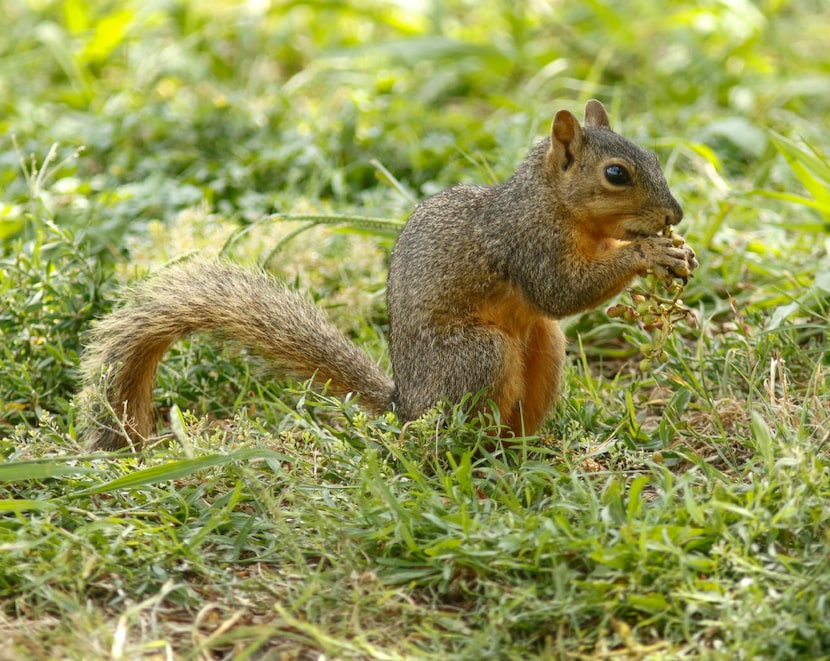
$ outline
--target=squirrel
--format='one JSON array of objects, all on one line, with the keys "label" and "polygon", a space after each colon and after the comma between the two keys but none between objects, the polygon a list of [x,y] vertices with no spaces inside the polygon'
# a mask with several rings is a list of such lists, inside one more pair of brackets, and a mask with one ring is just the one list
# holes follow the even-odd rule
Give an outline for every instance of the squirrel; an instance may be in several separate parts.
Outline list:
[{"label": "squirrel", "polygon": [[561,388],[566,342],[557,320],[596,306],[622,291],[635,276],[650,272],[660,279],[688,278],[698,265],[694,251],[679,237],[663,233],[682,220],[683,210],[670,191],[655,155],[613,132],[605,108],[598,100],[586,103],[583,125],[568,109],[556,112],[549,137],[536,143],[508,182],[493,186],[458,185],[422,201],[408,219],[392,251],[387,283],[388,343],[394,381],[304,297],[262,271],[249,270],[222,260],[185,262],[166,268],[136,287],[127,303],[96,323],[81,362],[84,386],[79,396],[79,433],[91,449],[111,450],[141,444],[154,430],[152,391],[156,368],[171,343],[192,333],[216,331],[274,361],[290,374],[328,384],[328,392],[340,396],[356,392],[361,406],[375,415],[393,409],[403,422],[415,419],[437,404],[453,405],[469,394],[482,394],[474,406],[483,411],[494,402],[504,436],[535,434],[555,405]]}]

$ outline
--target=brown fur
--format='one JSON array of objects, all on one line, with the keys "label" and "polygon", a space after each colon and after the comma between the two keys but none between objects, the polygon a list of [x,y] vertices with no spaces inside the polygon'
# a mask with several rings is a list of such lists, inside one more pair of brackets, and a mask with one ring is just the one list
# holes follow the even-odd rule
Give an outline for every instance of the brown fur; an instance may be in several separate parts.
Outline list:
[{"label": "brown fur", "polygon": [[[270,358],[303,379],[315,375],[336,394],[359,393],[362,405],[374,413],[393,407],[404,421],[414,419],[438,402],[457,403],[467,394],[481,392],[498,407],[502,422],[516,435],[535,433],[553,408],[560,389],[565,343],[557,319],[594,307],[621,291],[632,278],[650,269],[661,278],[686,277],[697,265],[692,249],[661,235],[663,229],[682,220],[682,210],[670,192],[655,156],[612,132],[602,104],[592,100],[586,106],[584,126],[567,110],[556,113],[550,136],[533,147],[510,181],[495,187],[457,186],[426,200],[413,212],[393,251],[388,281],[389,343],[394,382],[304,299],[268,276],[220,262],[191,262],[165,270],[136,289],[130,302],[97,324],[82,364],[86,386],[81,395],[81,432],[93,448],[109,449],[140,441],[153,431],[152,384],[158,362],[172,341],[194,332],[219,331]],[[606,174],[608,166],[624,168],[630,179],[622,184]]]}]

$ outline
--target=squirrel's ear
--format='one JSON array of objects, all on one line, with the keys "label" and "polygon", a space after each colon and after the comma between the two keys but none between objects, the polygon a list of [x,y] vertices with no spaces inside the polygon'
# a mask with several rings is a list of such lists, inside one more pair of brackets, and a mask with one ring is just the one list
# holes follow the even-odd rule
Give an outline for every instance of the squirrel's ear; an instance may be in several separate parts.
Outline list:
[{"label": "squirrel's ear", "polygon": [[578,120],[572,113],[566,110],[559,110],[555,116],[551,131],[551,143],[549,156],[560,170],[567,170],[574,161],[574,156],[580,146],[583,136],[583,132]]},{"label": "squirrel's ear", "polygon": [[592,99],[587,102],[585,109],[585,116],[584,123],[586,127],[590,127],[611,129],[610,122],[606,111],[602,103],[594,99]]}]

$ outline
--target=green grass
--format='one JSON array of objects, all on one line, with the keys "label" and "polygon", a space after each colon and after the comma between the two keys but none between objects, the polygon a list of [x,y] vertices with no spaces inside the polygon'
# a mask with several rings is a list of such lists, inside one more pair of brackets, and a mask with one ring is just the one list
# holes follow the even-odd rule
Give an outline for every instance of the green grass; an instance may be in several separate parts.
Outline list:
[{"label": "green grass", "polygon": [[[394,3],[172,3],[6,0],[0,44],[0,623],[0,658],[363,659],[830,659],[830,261],[830,103],[830,64],[824,56],[830,11],[827,0],[744,3],[433,2],[416,11]],[[181,343],[165,358],[156,393],[165,436],[139,455],[87,455],[75,433],[73,399],[84,332],[117,301],[120,286],[193,251],[263,264],[311,295],[371,355],[386,366],[385,268],[396,230],[417,200],[454,183],[503,181],[561,106],[577,110],[592,96],[607,104],[616,130],[657,151],[686,214],[681,230],[702,264],[682,296],[699,323],[680,323],[665,345],[670,360],[645,374],[638,367],[647,332],[597,310],[568,321],[569,357],[565,397],[543,433],[514,446],[486,450],[487,430],[458,414],[446,429],[430,414],[403,430],[393,415],[371,420],[358,407],[276,378],[267,367],[207,337]],[[308,222],[319,216],[352,218],[341,224]]]}]

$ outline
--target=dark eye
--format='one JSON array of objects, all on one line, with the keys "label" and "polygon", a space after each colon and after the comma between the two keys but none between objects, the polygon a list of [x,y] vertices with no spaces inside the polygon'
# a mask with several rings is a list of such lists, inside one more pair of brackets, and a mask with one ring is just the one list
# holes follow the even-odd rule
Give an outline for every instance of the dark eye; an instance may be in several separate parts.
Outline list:
[{"label": "dark eye", "polygon": [[630,185],[632,182],[631,176],[628,170],[623,166],[619,164],[610,164],[605,169],[605,175],[606,179],[611,185],[622,186]]}]

